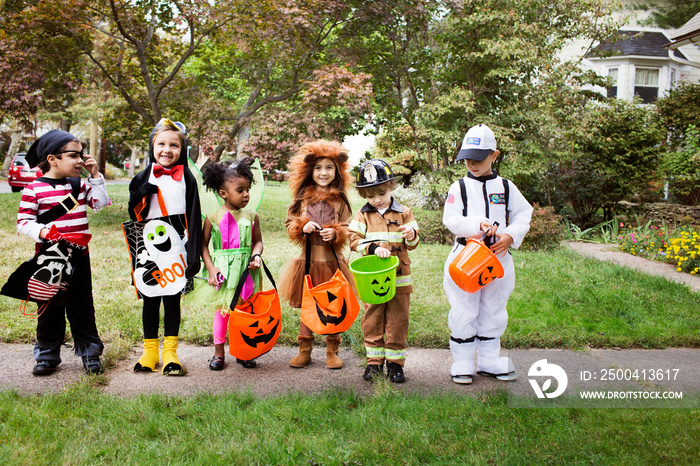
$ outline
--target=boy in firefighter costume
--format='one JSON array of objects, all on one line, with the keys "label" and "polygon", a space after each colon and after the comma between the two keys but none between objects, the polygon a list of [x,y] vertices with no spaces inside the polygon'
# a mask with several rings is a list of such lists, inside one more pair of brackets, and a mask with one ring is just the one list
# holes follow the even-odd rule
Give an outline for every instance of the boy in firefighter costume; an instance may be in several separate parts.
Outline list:
[{"label": "boy in firefighter costume", "polygon": [[[187,223],[186,262],[185,278],[190,281],[200,269],[201,235],[201,214],[197,182],[187,165],[187,137],[183,123],[162,119],[149,135],[149,165],[133,178],[129,186],[130,195],[128,208],[131,219],[135,221],[141,221],[185,213]],[[163,364],[162,371],[164,375],[184,375],[185,371],[176,354],[180,322],[180,305],[181,291],[165,295],[155,295],[150,296],[139,290],[143,300],[144,353],[134,367],[134,372],[153,372],[159,362],[159,343],[158,336],[160,305],[162,299],[164,312],[164,341],[162,353]]]},{"label": "boy in firefighter costume", "polygon": [[400,204],[393,198],[392,193],[396,186],[396,180],[388,164],[381,160],[375,159],[363,163],[358,172],[356,186],[360,195],[368,201],[355,216],[349,227],[350,248],[364,254],[374,254],[381,258],[387,258],[393,255],[399,258],[396,282],[396,293],[392,299],[384,303],[367,305],[362,324],[365,345],[367,353],[367,364],[363,377],[370,382],[375,377],[383,375],[383,366],[386,359],[387,374],[392,383],[403,383],[405,379],[403,368],[406,356],[406,339],[408,330],[410,298],[412,286],[408,251],[417,248],[419,241],[419,228],[410,209]]},{"label": "boy in firefighter costume", "polygon": [[[465,136],[456,160],[464,162],[468,170],[467,176],[452,184],[444,207],[443,222],[450,231],[456,235],[456,243],[446,261],[444,272],[444,288],[451,307],[448,318],[449,327],[451,331],[450,346],[454,361],[451,367],[452,378],[455,383],[471,384],[474,373],[474,353],[478,354],[476,372],[506,381],[516,379],[515,369],[510,357],[500,357],[500,338],[505,331],[508,317],[506,305],[515,283],[513,262],[509,247],[518,248],[528,230],[533,209],[512,182],[502,178],[490,167],[498,155],[494,133],[485,125],[478,125],[471,128]],[[448,271],[449,265],[466,245],[466,240],[470,238],[479,240],[484,235],[487,244],[503,266],[504,276],[489,283],[474,293],[464,292],[453,280]]]}]

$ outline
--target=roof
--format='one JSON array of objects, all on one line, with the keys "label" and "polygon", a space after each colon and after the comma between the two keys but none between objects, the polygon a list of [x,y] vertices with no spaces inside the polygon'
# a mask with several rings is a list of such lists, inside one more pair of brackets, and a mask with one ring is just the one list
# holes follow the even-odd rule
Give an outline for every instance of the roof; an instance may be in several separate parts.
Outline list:
[{"label": "roof", "polygon": [[680,46],[700,41],[700,11],[696,15],[687,22],[676,32],[674,37],[672,37],[672,43],[665,44],[672,49],[676,49]]},{"label": "roof", "polygon": [[[664,46],[668,44],[669,40],[664,33],[660,32],[636,31],[631,31],[620,31],[608,41],[600,45],[588,54],[587,58],[601,57],[601,52],[618,52],[615,56],[639,56],[669,58],[669,51]],[[676,50],[673,53],[676,58],[687,59],[680,51]]]}]

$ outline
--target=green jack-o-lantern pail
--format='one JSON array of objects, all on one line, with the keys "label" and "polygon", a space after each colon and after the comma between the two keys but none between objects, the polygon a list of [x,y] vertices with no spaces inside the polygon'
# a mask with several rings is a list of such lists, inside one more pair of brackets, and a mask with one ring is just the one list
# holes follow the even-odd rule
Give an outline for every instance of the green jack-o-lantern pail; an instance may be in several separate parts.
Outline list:
[{"label": "green jack-o-lantern pail", "polygon": [[349,267],[354,277],[360,299],[366,303],[373,304],[379,304],[390,301],[394,296],[396,291],[396,270],[400,261],[397,256],[391,256],[385,259],[380,258],[375,255],[368,255],[357,259],[352,262]]}]

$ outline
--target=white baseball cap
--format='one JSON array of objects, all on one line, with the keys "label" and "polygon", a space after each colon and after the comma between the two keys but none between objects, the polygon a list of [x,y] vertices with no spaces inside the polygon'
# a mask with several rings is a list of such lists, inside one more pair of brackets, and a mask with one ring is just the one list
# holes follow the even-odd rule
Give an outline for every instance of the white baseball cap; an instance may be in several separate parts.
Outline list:
[{"label": "white baseball cap", "polygon": [[493,151],[497,149],[495,136],[492,130],[487,126],[483,124],[479,124],[469,129],[465,136],[460,150],[457,156],[457,161],[461,161],[467,159],[479,161],[483,160]]}]

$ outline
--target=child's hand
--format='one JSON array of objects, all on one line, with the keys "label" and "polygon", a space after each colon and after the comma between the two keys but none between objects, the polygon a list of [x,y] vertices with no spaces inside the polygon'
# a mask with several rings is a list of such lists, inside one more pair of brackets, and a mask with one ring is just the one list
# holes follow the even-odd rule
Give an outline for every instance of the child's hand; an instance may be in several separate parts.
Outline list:
[{"label": "child's hand", "polygon": [[251,259],[249,264],[249,268],[252,269],[257,269],[261,267],[261,259],[259,254],[255,254]]},{"label": "child's hand", "polygon": [[398,228],[402,231],[402,238],[403,238],[410,242],[414,240],[416,236],[416,232],[415,231],[412,227],[403,225]]},{"label": "child's hand", "polygon": [[320,232],[320,236],[321,236],[323,240],[327,242],[332,240],[336,238],[336,233],[334,229],[332,228],[325,228],[327,229],[322,229]]},{"label": "child's hand", "polygon": [[315,222],[310,221],[304,225],[303,230],[302,228],[303,233],[310,234],[314,232],[314,231],[321,230],[321,227]]},{"label": "child's hand", "polygon": [[209,276],[208,279],[208,284],[212,286],[216,286],[220,285],[218,277],[220,275],[220,271],[221,270],[216,267],[211,267],[213,268],[207,268]]},{"label": "child's hand", "polygon": [[93,179],[100,178],[99,167],[95,159],[90,154],[85,154],[84,159],[84,166],[90,175]]},{"label": "child's hand", "polygon": [[498,256],[499,255],[504,256],[508,251],[510,247],[513,242],[513,238],[508,234],[503,234],[498,236],[498,241],[490,247],[494,254]]},{"label": "child's hand", "polygon": [[377,247],[374,251],[375,255],[380,258],[387,258],[391,256],[391,252],[389,249],[382,247]]},{"label": "child's hand", "polygon": [[486,234],[487,236],[491,236],[495,234],[498,226],[490,223],[489,221],[482,221],[480,224],[480,230]]}]

